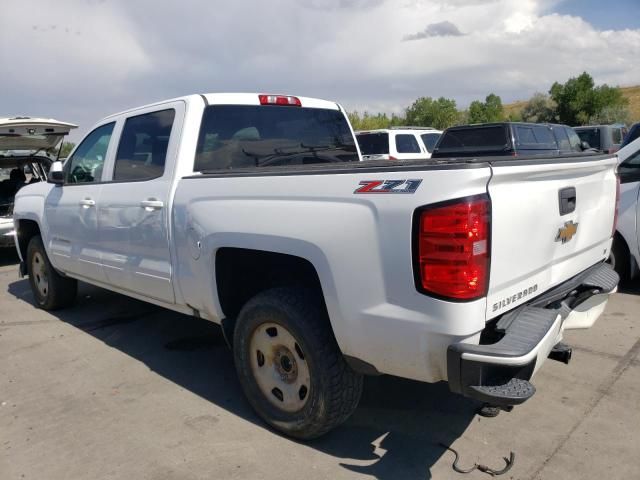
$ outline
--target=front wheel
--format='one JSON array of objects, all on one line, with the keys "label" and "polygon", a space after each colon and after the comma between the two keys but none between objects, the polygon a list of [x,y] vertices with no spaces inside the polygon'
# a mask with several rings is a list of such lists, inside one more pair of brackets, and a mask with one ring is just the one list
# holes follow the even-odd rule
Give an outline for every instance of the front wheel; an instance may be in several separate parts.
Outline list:
[{"label": "front wheel", "polygon": [[289,288],[275,288],[256,295],[242,309],[238,318],[234,334],[234,358],[240,382],[249,401],[258,414],[268,423],[279,431],[296,438],[309,439],[318,437],[345,421],[357,407],[362,391],[362,376],[353,371],[344,360],[330,327],[324,303],[314,293],[305,289]]},{"label": "front wheel", "polygon": [[45,310],[53,310],[63,308],[72,304],[75,300],[77,292],[77,281],[68,277],[64,277],[57,272],[51,264],[49,260],[40,236],[34,236],[28,244],[26,257],[29,280],[31,287],[37,306]]}]

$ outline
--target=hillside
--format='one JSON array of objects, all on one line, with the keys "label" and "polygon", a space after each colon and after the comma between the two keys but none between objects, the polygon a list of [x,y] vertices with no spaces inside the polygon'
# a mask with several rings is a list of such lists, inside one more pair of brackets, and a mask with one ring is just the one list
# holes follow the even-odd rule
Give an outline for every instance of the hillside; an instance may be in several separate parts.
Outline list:
[{"label": "hillside", "polygon": [[[633,123],[640,121],[640,85],[636,86],[628,87],[621,87],[623,94],[629,101],[629,108],[631,115],[631,119]],[[519,112],[525,105],[528,101],[518,101],[504,105],[504,111],[507,116],[512,113]]]}]

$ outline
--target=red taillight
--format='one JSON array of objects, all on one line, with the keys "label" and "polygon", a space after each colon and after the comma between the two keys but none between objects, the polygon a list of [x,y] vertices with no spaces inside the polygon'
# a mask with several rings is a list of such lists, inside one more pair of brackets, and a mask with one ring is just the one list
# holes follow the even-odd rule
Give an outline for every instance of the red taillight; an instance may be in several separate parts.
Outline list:
[{"label": "red taillight", "polygon": [[617,228],[618,217],[619,213],[620,193],[620,179],[618,175],[616,175],[616,193],[615,208],[614,219],[612,229],[612,237],[615,233]]},{"label": "red taillight", "polygon": [[294,96],[261,94],[263,95],[259,95],[259,100],[261,105],[270,105],[293,106],[302,107],[300,99]]},{"label": "red taillight", "polygon": [[421,291],[454,300],[470,300],[482,297],[487,293],[490,261],[489,243],[490,237],[490,199],[485,195],[462,199],[442,206],[427,207],[418,211],[417,215],[416,262],[418,271],[416,277],[417,286]]},{"label": "red taillight", "polygon": [[397,160],[397,158],[391,155],[389,155],[388,160]]}]

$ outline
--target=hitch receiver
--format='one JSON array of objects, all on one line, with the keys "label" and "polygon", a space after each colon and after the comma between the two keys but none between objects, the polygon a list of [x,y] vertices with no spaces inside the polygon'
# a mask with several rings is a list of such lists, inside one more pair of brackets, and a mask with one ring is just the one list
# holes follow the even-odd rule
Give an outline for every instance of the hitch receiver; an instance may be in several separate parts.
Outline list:
[{"label": "hitch receiver", "polygon": [[572,355],[572,348],[568,345],[562,342],[558,342],[553,348],[549,354],[547,358],[554,360],[559,361],[563,363],[568,364],[571,359]]}]

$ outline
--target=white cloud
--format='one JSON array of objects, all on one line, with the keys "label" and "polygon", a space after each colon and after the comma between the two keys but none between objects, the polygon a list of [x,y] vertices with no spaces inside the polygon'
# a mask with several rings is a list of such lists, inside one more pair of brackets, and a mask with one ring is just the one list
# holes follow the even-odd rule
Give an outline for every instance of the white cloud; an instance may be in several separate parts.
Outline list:
[{"label": "white cloud", "polygon": [[[535,91],[546,90],[554,80],[563,81],[586,70],[600,83],[640,84],[640,29],[619,31],[599,31],[580,18],[547,13],[557,0],[271,0],[236,0],[232,2],[130,0],[23,0],[4,4],[0,22],[0,56],[4,67],[0,82],[0,114],[26,114],[55,117],[80,123],[83,132],[96,120],[115,111],[172,96],[205,91],[272,91],[336,99],[350,109],[399,111],[419,96],[444,96],[456,98],[461,106],[494,91],[507,100],[526,98]],[[451,25],[465,35],[441,36],[442,25]],[[420,32],[426,33],[421,41],[403,42],[403,37]]]}]

